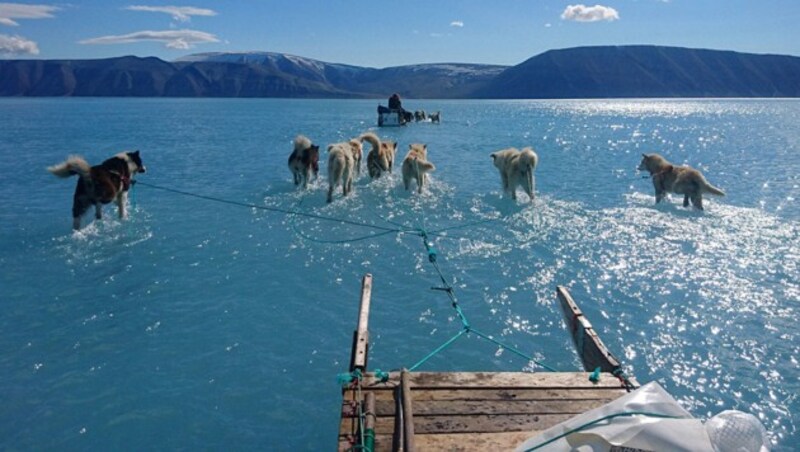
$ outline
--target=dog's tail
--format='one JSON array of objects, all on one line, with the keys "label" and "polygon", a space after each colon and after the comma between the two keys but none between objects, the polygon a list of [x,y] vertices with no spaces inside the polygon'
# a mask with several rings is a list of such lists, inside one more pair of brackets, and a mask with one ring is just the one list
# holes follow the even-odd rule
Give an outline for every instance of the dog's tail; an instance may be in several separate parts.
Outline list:
[{"label": "dog's tail", "polygon": [[435,166],[430,162],[426,160],[423,160],[419,158],[414,158],[415,167],[416,171],[420,174],[424,172],[430,172],[435,171]]},{"label": "dog's tail", "polygon": [[522,149],[520,153],[519,160],[522,163],[526,166],[530,168],[531,171],[535,169],[538,164],[538,156],[531,147],[527,147]]},{"label": "dog's tail", "polygon": [[380,139],[375,133],[371,132],[366,132],[358,137],[358,141],[362,143],[365,141],[369,142],[372,147],[371,150],[377,152],[380,147]]},{"label": "dog's tail", "polygon": [[711,194],[717,196],[725,196],[725,192],[709,183],[704,179],[702,181],[702,188],[703,192]]},{"label": "dog's tail", "polygon": [[303,135],[297,135],[294,140],[294,151],[301,151],[310,148],[312,144],[311,140]]},{"label": "dog's tail", "polygon": [[64,178],[76,175],[85,178],[90,178],[91,166],[81,157],[76,155],[72,155],[65,161],[59,164],[48,167],[47,170],[56,176]]}]

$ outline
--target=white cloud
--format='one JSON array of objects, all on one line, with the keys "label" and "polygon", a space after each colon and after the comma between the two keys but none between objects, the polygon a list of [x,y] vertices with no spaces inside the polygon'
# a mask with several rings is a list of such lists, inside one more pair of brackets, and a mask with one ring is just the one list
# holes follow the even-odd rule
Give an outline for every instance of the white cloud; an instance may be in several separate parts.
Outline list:
[{"label": "white cloud", "polygon": [[79,41],[80,44],[122,44],[149,41],[163,42],[167,48],[179,49],[184,50],[192,48],[195,44],[219,42],[219,39],[215,35],[201,31],[191,30],[170,30],[168,31],[140,31],[124,35],[106,36]]},{"label": "white cloud", "polygon": [[456,27],[463,28],[464,26],[464,22],[462,21],[452,21],[450,24],[451,27]]},{"label": "white cloud", "polygon": [[551,23],[545,23],[544,26],[545,28],[549,28],[553,26],[552,25]]},{"label": "white cloud", "polygon": [[175,20],[181,22],[189,22],[192,16],[214,16],[218,14],[214,11],[209,9],[199,8],[188,6],[181,7],[177,6],[149,6],[133,5],[125,8],[126,10],[148,12],[157,12],[169,14]]},{"label": "white cloud", "polygon": [[61,9],[55,6],[41,5],[33,5],[13,3],[0,3],[0,24],[10,26],[16,26],[20,25],[13,19],[37,19],[50,18],[54,17],[52,13]]},{"label": "white cloud", "polygon": [[12,36],[0,34],[0,54],[7,55],[39,55],[39,49],[37,43],[20,36]]},{"label": "white cloud", "polygon": [[594,22],[603,20],[608,21],[619,20],[619,14],[614,8],[600,5],[586,6],[582,4],[567,6],[561,16],[562,20],[572,20],[580,22]]}]

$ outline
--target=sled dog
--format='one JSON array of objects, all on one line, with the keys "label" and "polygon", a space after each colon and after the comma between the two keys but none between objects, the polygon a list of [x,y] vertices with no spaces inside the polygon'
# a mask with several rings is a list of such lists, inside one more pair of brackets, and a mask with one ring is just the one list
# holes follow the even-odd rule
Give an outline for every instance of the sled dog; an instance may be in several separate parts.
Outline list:
[{"label": "sled dog", "polygon": [[707,181],[700,171],[688,166],[675,166],[658,154],[644,154],[640,164],[637,170],[649,172],[655,189],[656,204],[658,203],[669,193],[684,194],[683,206],[688,208],[690,200],[695,209],[703,210],[702,195],[706,193],[718,196],[725,196],[724,192]]},{"label": "sled dog", "polygon": [[146,169],[141,160],[139,150],[132,152],[122,152],[106,160],[99,165],[91,166],[80,156],[69,156],[67,160],[61,163],[47,168],[49,172],[59,177],[65,178],[75,175],[79,176],[74,194],[72,211],[73,219],[73,229],[79,230],[81,226],[81,216],[93,205],[95,209],[95,218],[99,220],[102,216],[102,205],[115,201],[118,207],[119,217],[122,219],[126,217],[126,205],[128,192],[133,182],[133,176],[138,173],[144,173]]}]

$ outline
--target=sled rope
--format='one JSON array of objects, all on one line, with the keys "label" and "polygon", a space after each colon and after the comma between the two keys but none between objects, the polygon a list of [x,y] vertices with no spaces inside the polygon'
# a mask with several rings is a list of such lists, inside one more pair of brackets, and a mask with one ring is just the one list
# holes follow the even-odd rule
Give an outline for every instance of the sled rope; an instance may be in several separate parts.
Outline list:
[{"label": "sled rope", "polygon": [[[412,234],[421,237],[427,253],[428,260],[436,271],[442,284],[442,287],[435,287],[431,289],[447,293],[453,308],[462,325],[460,331],[411,367],[410,371],[417,369],[431,358],[447,348],[458,339],[470,333],[487,340],[549,371],[557,370],[537,360],[514,347],[497,340],[473,328],[467,319],[455,296],[454,289],[442,272],[437,260],[437,252],[429,239],[429,235],[435,235],[442,238],[449,238],[442,232],[474,226],[500,220],[502,217],[481,220],[468,223],[441,228],[428,231],[424,226],[426,221],[424,211],[422,217],[423,227],[414,229],[406,227],[398,223],[385,219],[378,215],[382,220],[392,224],[397,227],[387,227],[340,218],[331,217],[307,212],[300,210],[304,197],[291,210],[286,209],[230,200],[222,198],[198,194],[139,181],[139,185],[173,193],[219,203],[242,207],[286,214],[295,233],[302,238],[309,241],[326,244],[346,244],[371,239],[390,234]],[[299,229],[294,221],[295,217],[304,217],[373,229],[380,232],[353,238],[338,240],[330,240],[318,239],[310,236]]]},{"label": "sled rope", "polygon": [[460,331],[408,369],[414,371],[430,359],[444,350],[463,336],[472,333],[479,337],[487,340],[502,348],[523,358],[551,372],[557,372],[555,369],[512,346],[495,339],[488,335],[472,327],[466,316],[458,303],[453,286],[449,282],[442,272],[437,260],[437,251],[430,242],[428,238],[428,233],[423,229],[419,229],[418,234],[423,240],[423,244],[427,252],[428,260],[432,265],[436,271],[442,283],[442,287],[433,287],[430,289],[445,292],[449,297],[453,308],[462,325]]}]

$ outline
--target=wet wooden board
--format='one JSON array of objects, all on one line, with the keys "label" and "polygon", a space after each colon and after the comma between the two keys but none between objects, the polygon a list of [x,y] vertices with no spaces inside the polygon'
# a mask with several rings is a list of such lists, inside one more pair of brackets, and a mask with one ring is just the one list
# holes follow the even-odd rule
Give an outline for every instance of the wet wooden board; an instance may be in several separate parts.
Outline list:
[{"label": "wet wooden board", "polygon": [[[598,382],[594,383],[589,380],[589,372],[541,372],[535,373],[513,372],[415,372],[410,375],[410,382],[415,391],[426,388],[437,389],[471,389],[488,388],[515,389],[534,388],[538,389],[551,388],[587,389],[608,388],[618,389],[622,387],[620,381],[612,375],[607,373],[602,373]],[[366,374],[363,383],[363,387],[371,389],[387,388],[392,390],[399,382],[400,372],[389,372],[389,379],[386,383],[382,383],[371,373]]]},{"label": "wet wooden board", "polygon": [[[417,450],[508,450],[537,433],[586,411],[601,406],[627,393],[617,378],[607,373],[602,374],[598,383],[591,383],[588,372],[551,373],[491,372],[454,372],[448,373],[421,372],[409,374],[410,392],[413,405],[413,421]],[[395,388],[400,384],[400,372],[392,372],[386,382],[377,381],[372,373],[365,374],[361,394],[372,393],[375,397],[375,415],[376,451],[391,450],[396,429],[395,416],[397,405]],[[357,390],[344,389],[339,441],[340,450],[347,450],[358,431],[358,406],[355,402]]]},{"label": "wet wooden board", "polygon": [[[540,432],[536,431],[521,432],[485,433],[475,433],[467,435],[461,434],[416,434],[416,446],[419,451],[440,451],[457,452],[480,451],[510,451],[523,442]],[[375,451],[388,451],[392,450],[393,435],[379,435],[375,435]],[[352,445],[347,441],[340,441],[339,446],[339,451],[347,451]]]},{"label": "wet wooden board", "polygon": [[566,287],[557,286],[557,297],[561,306],[566,326],[570,333],[576,350],[586,371],[592,371],[598,367],[603,372],[613,372],[621,367],[619,362],[607,348],[595,331],[589,321],[575,302]]}]

